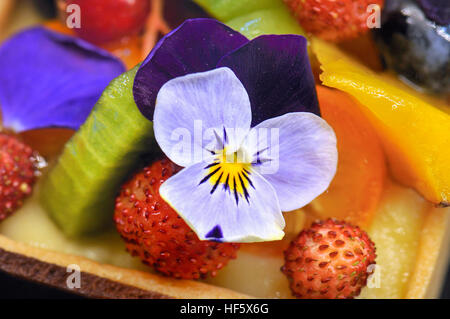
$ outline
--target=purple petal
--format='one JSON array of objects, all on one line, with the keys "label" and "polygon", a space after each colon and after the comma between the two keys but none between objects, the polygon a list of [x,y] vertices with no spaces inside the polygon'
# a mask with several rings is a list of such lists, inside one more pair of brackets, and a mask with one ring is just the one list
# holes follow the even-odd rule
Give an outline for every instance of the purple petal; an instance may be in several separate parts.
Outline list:
[{"label": "purple petal", "polygon": [[162,151],[177,165],[185,167],[204,160],[212,155],[211,151],[222,150],[225,146],[232,152],[237,150],[250,129],[251,117],[251,110],[249,98],[242,84],[232,71],[226,67],[209,71],[185,75],[171,80],[164,84],[158,94],[154,115],[154,129],[155,137]]},{"label": "purple petal", "polygon": [[41,27],[36,27],[19,33],[4,43],[0,49],[0,105],[2,112],[4,126],[18,132],[32,129],[48,127],[62,127],[76,129],[83,123],[103,91],[111,80],[125,71],[124,65],[116,58],[107,52],[79,39],[57,33]]},{"label": "purple petal", "polygon": [[253,117],[252,127],[265,120],[291,112],[309,112],[320,115],[314,80],[307,52],[307,43],[305,37],[294,35],[265,35],[257,38],[244,45],[223,58],[218,64],[219,67],[225,66],[231,68],[244,85],[250,97]]},{"label": "purple petal", "polygon": [[437,24],[446,26],[450,24],[450,4],[449,0],[418,0],[419,3],[428,18],[433,21]]},{"label": "purple petal", "polygon": [[[162,197],[186,222],[198,236],[202,240],[216,240],[226,242],[255,242],[279,240],[283,238],[285,223],[275,190],[261,175],[254,171],[248,172],[248,177],[252,182],[252,186],[248,185],[246,195],[234,192],[231,185],[225,186],[221,183],[216,186],[212,181],[204,178],[210,174],[210,169],[208,163],[202,162],[183,169],[163,183],[160,188],[160,193]],[[224,173],[226,168],[221,167]],[[218,176],[220,171],[215,171]]]},{"label": "purple petal", "polygon": [[267,120],[252,128],[243,145],[248,152],[255,155],[253,169],[259,172],[275,189],[283,211],[291,211],[303,207],[327,189],[336,172],[338,155],[336,145],[336,137],[332,128],[321,118],[313,114],[305,112],[287,114]]},{"label": "purple petal", "polygon": [[163,38],[155,47],[142,64],[136,75],[133,91],[136,103],[143,115],[152,121],[156,97],[162,85],[171,79],[177,77],[192,73],[202,72],[214,69],[221,58],[226,54],[248,42],[245,37],[221,23],[215,20],[202,18],[188,20]]}]

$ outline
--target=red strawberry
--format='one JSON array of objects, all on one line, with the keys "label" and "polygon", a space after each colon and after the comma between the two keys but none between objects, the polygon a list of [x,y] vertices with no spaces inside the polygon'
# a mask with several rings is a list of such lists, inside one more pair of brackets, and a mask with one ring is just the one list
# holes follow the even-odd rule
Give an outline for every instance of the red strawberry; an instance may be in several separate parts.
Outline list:
[{"label": "red strawberry", "polygon": [[183,279],[197,279],[205,277],[209,274],[214,277],[219,269],[225,266],[229,260],[235,258],[239,245],[230,243],[220,243],[208,241],[200,241],[197,236],[181,218],[159,195],[159,186],[180,169],[169,160],[165,159],[153,163],[134,176],[132,180],[123,185],[120,195],[117,197],[114,217],[114,221],[119,232],[126,243],[127,250],[134,256],[139,256],[145,264],[152,266],[158,271],[168,276]]},{"label": "red strawberry", "polygon": [[369,266],[375,264],[375,246],[366,233],[358,228],[346,223],[330,219],[326,221],[314,223],[310,228],[301,232],[296,239],[292,241],[285,253],[285,264],[282,268],[282,272],[288,277],[293,294],[298,298],[313,299],[333,299],[352,298],[358,295],[366,284],[368,276],[372,273],[373,269]]},{"label": "red strawberry", "polygon": [[31,194],[33,185],[36,178],[36,170],[33,150],[13,136],[0,133],[0,222],[21,206],[24,198]]},{"label": "red strawberry", "polygon": [[318,36],[326,40],[338,42],[344,40],[353,39],[368,31],[369,27],[367,21],[369,17],[374,11],[368,10],[368,6],[374,4],[379,5],[381,9],[384,4],[384,0],[284,0],[296,17],[303,28],[308,32]]}]

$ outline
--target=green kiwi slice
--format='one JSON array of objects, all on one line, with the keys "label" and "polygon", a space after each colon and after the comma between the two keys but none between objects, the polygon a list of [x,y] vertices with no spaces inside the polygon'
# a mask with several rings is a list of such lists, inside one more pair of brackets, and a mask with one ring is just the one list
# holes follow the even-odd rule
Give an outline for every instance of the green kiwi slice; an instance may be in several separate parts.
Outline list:
[{"label": "green kiwi slice", "polygon": [[125,181],[140,162],[140,158],[158,149],[154,141],[152,123],[142,115],[135,104],[132,91],[134,79],[138,66],[114,79],[105,90],[87,120],[79,130],[65,146],[59,159],[44,181],[41,191],[41,198],[43,205],[53,219],[67,235],[76,236],[95,232],[112,224],[112,216],[114,208],[114,199],[119,190],[121,183]]},{"label": "green kiwi slice", "polygon": [[304,32],[287,7],[282,0],[261,0],[257,1],[251,0],[194,0],[213,16],[244,35],[250,39],[265,34],[304,34]]}]

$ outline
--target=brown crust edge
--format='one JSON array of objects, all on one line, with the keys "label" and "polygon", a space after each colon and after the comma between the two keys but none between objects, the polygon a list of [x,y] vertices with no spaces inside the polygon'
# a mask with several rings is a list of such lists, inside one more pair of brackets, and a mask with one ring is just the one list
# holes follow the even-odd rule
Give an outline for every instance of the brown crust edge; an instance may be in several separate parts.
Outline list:
[{"label": "brown crust edge", "polygon": [[45,262],[19,254],[9,252],[0,248],[0,270],[14,276],[63,290],[86,297],[93,298],[107,298],[122,299],[126,298],[139,299],[165,299],[171,297],[154,292],[144,290],[100,277],[86,272],[81,272],[80,277],[81,284],[79,289],[75,288],[71,289],[67,287],[66,282],[71,273],[67,272],[66,268]]},{"label": "brown crust edge", "polygon": [[[22,278],[88,297],[95,298],[149,298],[154,299],[169,298],[192,299],[244,299],[251,298],[250,296],[227,289],[200,282],[187,280],[179,280],[161,276],[156,274],[113,266],[108,264],[101,264],[87,258],[53,251],[18,242],[0,235],[0,270]],[[67,273],[67,265],[78,265],[81,272],[81,284],[79,289],[69,289],[66,284],[67,277],[72,273]]]}]

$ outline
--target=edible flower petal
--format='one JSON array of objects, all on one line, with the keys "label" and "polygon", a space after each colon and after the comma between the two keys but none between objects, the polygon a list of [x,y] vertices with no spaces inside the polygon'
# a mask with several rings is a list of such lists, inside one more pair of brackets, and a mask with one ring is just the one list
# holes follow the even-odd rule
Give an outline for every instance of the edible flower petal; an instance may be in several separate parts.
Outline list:
[{"label": "edible flower petal", "polygon": [[253,40],[222,58],[218,65],[228,67],[234,71],[236,75],[241,81],[249,94],[252,107],[253,117],[252,127],[267,119],[291,112],[310,112],[320,116],[320,112],[315,87],[315,83],[307,52],[307,42],[304,37],[296,35],[263,35]]},{"label": "edible flower petal", "polygon": [[283,239],[284,234],[283,230],[285,224],[275,191],[271,185],[261,176],[257,172],[249,171],[247,177],[253,186],[247,186],[248,200],[243,199],[239,189],[241,181],[234,176],[232,182],[224,183],[225,175],[222,175],[223,184],[218,176],[216,180],[204,180],[205,173],[209,172],[210,163],[202,162],[185,168],[162,184],[160,188],[161,197],[169,203],[196,233],[201,240],[210,240],[232,242],[254,242]]},{"label": "edible flower petal", "polygon": [[308,57],[305,38],[298,35],[281,35],[262,36],[250,41],[242,35],[223,24],[213,19],[194,19],[188,20],[161,40],[142,64],[136,75],[133,91],[136,104],[144,116],[152,121],[156,101],[156,97],[161,87],[169,80],[191,73],[203,72],[217,68],[229,67],[243,84],[250,98],[253,115],[252,126],[256,125],[264,120],[291,112],[311,112],[320,116],[319,108],[315,89],[315,83]]},{"label": "edible flower petal", "polygon": [[76,129],[83,123],[103,91],[112,79],[124,72],[125,68],[122,62],[107,52],[80,39],[54,32],[42,27],[35,27],[19,33],[3,43],[0,49],[0,108],[2,112],[3,127],[19,132],[38,128],[55,127],[60,127]]},{"label": "edible flower petal", "polygon": [[[279,240],[284,236],[283,229],[285,225],[281,209],[293,210],[302,207],[326,189],[336,172],[337,160],[336,137],[330,126],[317,115],[307,112],[294,112],[267,120],[250,130],[252,114],[249,99],[243,85],[229,68],[219,68],[214,70],[182,76],[169,81],[161,89],[156,100],[154,124],[155,137],[164,153],[172,160],[186,167],[163,183],[160,188],[161,197],[185,220],[201,239],[225,242],[253,242]],[[177,134],[171,134],[181,128],[185,131],[180,142]],[[199,137],[194,126],[197,120],[202,126]],[[205,134],[212,137],[204,139]]]},{"label": "edible flower petal", "polygon": [[133,92],[136,103],[141,112],[150,120],[153,120],[156,97],[162,85],[171,79],[191,73],[202,72],[214,69],[221,58],[228,53],[249,41],[244,36],[225,25],[213,19],[200,18],[187,20],[159,41],[148,56],[141,65],[135,77]]},{"label": "edible flower petal", "polygon": [[[155,137],[163,152],[175,163],[180,166],[188,166],[213,156],[215,150],[226,148],[232,152],[236,151],[250,128],[251,118],[251,111],[249,98],[244,87],[229,68],[221,68],[201,73],[196,73],[173,79],[165,84],[158,93],[157,104],[154,115],[154,125]],[[237,134],[241,129],[245,130],[242,134]]]},{"label": "edible flower petal", "polygon": [[[303,112],[295,112],[267,120],[252,128],[242,147],[247,149],[254,156],[251,163],[257,163],[254,167],[267,181],[273,185],[279,199],[282,211],[291,211],[303,207],[327,189],[336,172],[338,155],[335,134],[332,128],[321,118],[311,113]],[[270,133],[275,131],[277,142],[271,143],[274,138]]]}]

